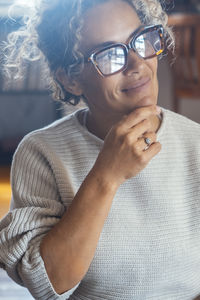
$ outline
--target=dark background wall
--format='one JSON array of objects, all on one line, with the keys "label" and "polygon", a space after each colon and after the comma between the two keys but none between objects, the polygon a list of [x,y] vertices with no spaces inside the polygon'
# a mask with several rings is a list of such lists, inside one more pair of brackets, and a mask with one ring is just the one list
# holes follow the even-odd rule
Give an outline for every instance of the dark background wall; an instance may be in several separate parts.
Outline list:
[{"label": "dark background wall", "polygon": [[[0,164],[6,164],[10,162],[17,145],[24,135],[31,131],[42,127],[61,117],[62,113],[60,109],[60,104],[55,102],[51,97],[40,75],[43,66],[39,63],[30,63],[27,68],[24,75],[24,79],[17,82],[13,81],[8,84],[8,80],[3,75],[2,67],[0,70]],[[17,29],[20,25],[19,21],[14,22],[9,20],[4,17],[0,17],[0,40],[1,42],[5,40],[8,33]]]}]

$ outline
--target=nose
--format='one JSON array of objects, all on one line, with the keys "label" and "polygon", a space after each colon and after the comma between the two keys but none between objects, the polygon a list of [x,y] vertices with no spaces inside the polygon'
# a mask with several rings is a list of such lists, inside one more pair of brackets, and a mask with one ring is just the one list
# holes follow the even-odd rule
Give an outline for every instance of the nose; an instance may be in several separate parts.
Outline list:
[{"label": "nose", "polygon": [[127,64],[126,68],[123,73],[127,76],[130,76],[135,73],[136,74],[142,73],[142,71],[145,66],[145,60],[137,55],[133,49],[129,49],[128,55],[127,58]]}]

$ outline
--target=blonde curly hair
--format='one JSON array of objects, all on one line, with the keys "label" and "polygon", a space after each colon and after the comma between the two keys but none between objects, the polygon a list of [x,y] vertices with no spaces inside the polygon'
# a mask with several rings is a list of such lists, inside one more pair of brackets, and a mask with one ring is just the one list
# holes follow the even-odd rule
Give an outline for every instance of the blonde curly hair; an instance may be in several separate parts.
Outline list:
[{"label": "blonde curly hair", "polygon": [[[29,13],[24,19],[24,25],[18,30],[9,34],[7,40],[4,44],[3,48],[4,56],[4,71],[9,78],[16,79],[22,78],[27,61],[34,61],[41,60],[45,67],[45,77],[48,78],[48,83],[53,93],[53,98],[75,105],[79,103],[81,97],[73,95],[66,91],[56,78],[56,71],[60,68],[64,69],[68,76],[75,76],[80,73],[83,67],[83,55],[79,50],[79,44],[81,37],[81,31],[83,24],[83,17],[86,10],[96,5],[110,0],[35,0],[35,5],[28,9]],[[164,28],[166,45],[167,49],[174,49],[174,40],[172,31],[167,25],[168,17],[158,0],[122,0],[129,3],[134,8],[143,24],[162,24]]]}]

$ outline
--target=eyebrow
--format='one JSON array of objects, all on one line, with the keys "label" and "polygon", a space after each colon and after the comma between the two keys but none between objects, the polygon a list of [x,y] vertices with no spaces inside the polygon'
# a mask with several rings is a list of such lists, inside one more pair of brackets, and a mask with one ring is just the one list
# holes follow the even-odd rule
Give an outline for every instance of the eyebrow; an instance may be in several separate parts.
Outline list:
[{"label": "eyebrow", "polygon": [[[114,44],[122,43],[121,42],[111,41],[107,41],[96,45],[91,48],[90,49],[87,53],[87,55],[89,55],[93,52],[95,51],[102,50],[100,49]],[[143,25],[141,24],[139,27],[130,34],[127,40],[131,39],[134,35]]]},{"label": "eyebrow", "polygon": [[119,43],[115,41],[107,41],[96,45],[89,49],[91,50],[87,51],[88,53],[89,56],[92,52],[100,50],[102,48],[115,44]]}]

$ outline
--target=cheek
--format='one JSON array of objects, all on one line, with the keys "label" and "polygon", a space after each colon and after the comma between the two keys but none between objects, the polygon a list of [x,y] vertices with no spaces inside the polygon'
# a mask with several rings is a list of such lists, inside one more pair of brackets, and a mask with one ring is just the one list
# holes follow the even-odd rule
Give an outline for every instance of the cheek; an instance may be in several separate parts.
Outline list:
[{"label": "cheek", "polygon": [[154,76],[154,85],[155,95],[158,95],[159,86],[158,83],[157,71]]},{"label": "cheek", "polygon": [[82,88],[83,93],[88,100],[89,101],[94,101],[94,99],[101,99],[101,101],[105,99],[110,99],[114,97],[115,97],[116,91],[116,83],[114,79],[114,77],[103,77],[99,74],[97,72],[94,68],[94,70],[88,70],[86,69],[84,73],[81,76],[79,81],[80,81]]},{"label": "cheek", "polygon": [[158,91],[158,81],[157,72],[158,66],[158,62],[157,58],[152,58],[154,59],[149,60],[148,66],[151,71],[152,75],[152,76],[153,87],[156,94]]}]

